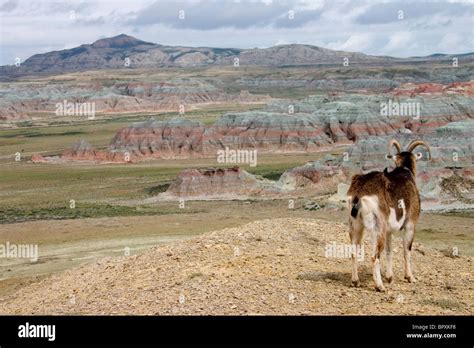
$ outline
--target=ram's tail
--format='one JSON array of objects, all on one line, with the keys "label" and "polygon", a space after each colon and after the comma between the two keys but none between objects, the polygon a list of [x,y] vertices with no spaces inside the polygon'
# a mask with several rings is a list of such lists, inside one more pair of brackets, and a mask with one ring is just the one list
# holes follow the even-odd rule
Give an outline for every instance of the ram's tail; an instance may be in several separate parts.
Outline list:
[{"label": "ram's tail", "polygon": [[354,218],[356,218],[358,214],[360,207],[360,202],[358,197],[355,197],[352,201],[351,216]]}]

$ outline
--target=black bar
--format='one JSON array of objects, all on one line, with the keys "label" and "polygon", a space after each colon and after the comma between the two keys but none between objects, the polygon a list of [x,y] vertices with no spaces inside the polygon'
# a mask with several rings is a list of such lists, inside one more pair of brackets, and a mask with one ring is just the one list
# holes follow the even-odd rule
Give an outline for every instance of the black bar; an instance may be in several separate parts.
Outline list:
[{"label": "black bar", "polygon": [[[472,317],[466,316],[351,316],[337,317],[333,316],[269,317],[198,317],[186,316],[180,317],[102,316],[0,316],[0,348],[30,345],[34,346],[83,345],[120,345],[137,346],[155,343],[161,346],[169,344],[206,345],[255,344],[259,345],[272,344],[281,344],[291,346],[305,344],[345,345],[398,345],[435,346],[440,345],[473,347],[474,338]],[[19,326],[28,323],[38,325],[55,325],[55,341],[48,341],[47,337],[37,338],[22,338],[18,336]],[[406,334],[455,334],[456,337],[435,338],[431,337],[415,338],[408,338]]]}]

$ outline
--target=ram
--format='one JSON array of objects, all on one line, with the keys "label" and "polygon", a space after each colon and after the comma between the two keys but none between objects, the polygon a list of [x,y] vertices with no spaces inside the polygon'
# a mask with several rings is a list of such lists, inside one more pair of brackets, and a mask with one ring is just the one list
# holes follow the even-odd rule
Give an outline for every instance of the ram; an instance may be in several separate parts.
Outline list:
[{"label": "ram", "polygon": [[[416,161],[422,158],[422,153],[414,154],[412,153],[415,148],[423,144],[427,149],[430,160],[431,156],[429,145],[421,140],[412,141],[405,151],[401,151],[401,147],[398,141],[392,139],[389,144],[389,153],[393,146],[397,150],[395,155],[387,155],[387,159],[393,159],[396,168],[390,173],[387,168],[382,172],[374,171],[366,174],[354,175],[348,193],[350,237],[353,251],[361,247],[364,231],[370,235],[372,249],[373,275],[376,291],[385,291],[381,275],[380,255],[386,249],[386,279],[390,284],[393,280],[392,257],[392,232],[396,230],[404,230],[403,244],[405,267],[405,279],[409,282],[414,282],[411,266],[411,250],[415,232],[415,227],[420,214],[420,198],[416,183]],[[357,256],[352,254],[352,286],[360,286],[360,282],[357,267]]]}]

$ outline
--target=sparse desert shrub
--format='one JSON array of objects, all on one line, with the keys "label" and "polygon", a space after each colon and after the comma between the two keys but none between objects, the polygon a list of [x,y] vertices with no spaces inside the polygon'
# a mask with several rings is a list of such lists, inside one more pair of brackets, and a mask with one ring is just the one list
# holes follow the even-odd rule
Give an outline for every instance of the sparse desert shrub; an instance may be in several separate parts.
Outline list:
[{"label": "sparse desert shrub", "polygon": [[171,183],[164,183],[154,186],[145,188],[144,190],[147,195],[154,196],[167,190]]}]

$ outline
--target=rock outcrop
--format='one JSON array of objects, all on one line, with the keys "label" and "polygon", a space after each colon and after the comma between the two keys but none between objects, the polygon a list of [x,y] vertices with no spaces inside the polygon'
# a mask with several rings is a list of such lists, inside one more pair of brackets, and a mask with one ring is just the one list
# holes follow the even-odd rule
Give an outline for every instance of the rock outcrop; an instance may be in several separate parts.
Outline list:
[{"label": "rock outcrop", "polygon": [[[451,123],[439,128],[433,133],[421,136],[431,147],[431,161],[424,147],[419,147],[415,151],[423,154],[422,160],[417,162],[417,182],[424,208],[429,209],[441,209],[445,207],[456,208],[454,207],[465,208],[474,207],[474,183],[472,175],[474,167],[474,120],[466,120]],[[380,170],[391,164],[390,161],[385,160],[384,156],[387,152],[387,144],[390,137],[373,137],[361,140],[348,150],[347,161],[341,161],[341,165],[365,172],[372,170]],[[400,134],[397,138],[404,149],[410,141],[421,137],[420,135],[410,134]]]},{"label": "rock outcrop", "polygon": [[[216,169],[190,170],[182,172],[161,198],[177,198],[196,199],[236,197],[246,198],[251,197],[283,198],[290,197],[310,197],[331,194],[336,192],[341,183],[349,184],[353,174],[379,170],[392,166],[392,162],[384,158],[388,151],[387,145],[391,136],[372,136],[358,141],[340,156],[327,155],[321,160],[313,162],[288,170],[275,182],[259,179],[238,168],[228,169]],[[431,145],[431,161],[424,147],[420,147],[415,151],[423,153],[422,160],[418,161],[417,184],[419,188],[423,209],[459,209],[474,208],[474,139],[473,135],[474,120],[450,123],[438,129],[435,134],[422,137]],[[404,149],[412,139],[413,140],[420,136],[406,133],[396,136]]]},{"label": "rock outcrop", "polygon": [[144,123],[133,124],[132,126],[121,129],[114,138],[109,148],[110,152],[115,153],[120,152],[124,153],[128,152],[132,156],[139,158],[159,158],[163,159],[178,158],[189,158],[202,156],[202,150],[203,144],[202,140],[205,128],[202,123],[181,118],[177,118],[169,121],[152,121]]},{"label": "rock outcrop", "polygon": [[[186,111],[203,104],[214,103],[236,102],[244,104],[263,103],[272,99],[267,95],[254,95],[244,89],[238,92],[230,93],[225,92],[224,89],[202,79],[192,78],[173,78],[154,83],[135,82],[127,83],[118,82],[111,85],[98,83],[69,83],[54,85],[43,83],[1,84],[0,89],[0,120],[17,121],[26,119],[38,118],[42,115],[53,117],[69,116],[57,112],[57,104],[69,103],[74,104],[93,104],[95,114],[100,115],[116,114],[130,112],[178,112],[183,105]],[[82,121],[90,115],[72,114],[67,119]]]},{"label": "rock outcrop", "polygon": [[32,155],[30,160],[34,163],[46,163],[48,162],[42,155],[38,154],[34,154]]},{"label": "rock outcrop", "polygon": [[327,156],[323,161],[310,162],[302,166],[288,170],[281,176],[276,185],[283,193],[289,193],[300,196],[324,195],[336,192],[338,185],[342,182],[347,182],[350,180],[351,172],[348,167],[337,165],[338,160],[332,156]]},{"label": "rock outcrop", "polygon": [[[106,162],[130,162],[130,160],[126,160],[125,154],[122,154],[122,156],[115,156],[114,153],[102,150],[97,150],[90,144],[82,139],[78,141],[69,149],[64,150],[62,154],[61,159],[66,161],[79,160],[77,161]],[[32,157],[32,161],[35,162],[33,158]]]},{"label": "rock outcrop", "polygon": [[[428,155],[424,147],[418,147],[415,151],[423,153],[423,159],[418,162],[418,169],[431,168],[455,167],[460,168],[473,166],[474,160],[474,120],[466,120],[449,123],[442,127],[437,128],[434,133],[423,135],[408,133],[398,134],[396,137],[399,141],[402,147],[406,147],[412,140],[421,138],[430,144],[432,159],[427,161]],[[349,149],[346,164],[362,168],[362,170],[368,170],[385,165],[388,162],[383,158],[387,151],[387,143],[391,137],[371,137],[366,139],[362,139]]]},{"label": "rock outcrop", "polygon": [[457,94],[457,95],[474,96],[474,84],[471,80],[471,82],[457,82],[445,85],[437,83],[423,83],[419,84],[411,83],[406,83],[399,86],[393,89],[392,94],[399,96],[409,96],[413,97],[418,95],[435,96],[441,96]]},{"label": "rock outcrop", "polygon": [[[468,121],[474,118],[474,105],[471,97],[462,94],[434,97],[401,97],[390,94],[371,96],[356,94],[329,95],[325,96],[312,96],[299,101],[276,100],[269,102],[263,110],[224,114],[212,126],[206,126],[200,122],[190,121],[180,117],[169,121],[153,121],[134,124],[119,131],[112,141],[108,149],[111,154],[99,154],[97,161],[104,157],[108,160],[117,156],[117,153],[129,153],[136,161],[153,158],[169,159],[176,158],[215,157],[218,150],[227,149],[255,149],[262,153],[276,153],[316,152],[335,145],[349,145],[354,142],[366,139],[369,143],[388,136],[410,138],[410,134],[414,137],[434,135],[443,132],[456,136],[456,128],[444,128],[449,122],[464,120]],[[394,102],[418,105],[420,114],[406,115],[385,115],[381,113],[381,104]],[[80,155],[74,158],[74,152],[67,152],[67,158],[80,160],[84,157]],[[375,152],[369,152],[371,156],[379,154]]]},{"label": "rock outcrop", "polygon": [[164,193],[160,194],[159,198],[164,200],[169,199],[192,199],[196,200],[203,199],[207,200],[214,199],[244,199],[250,197],[269,195],[276,192],[273,186],[273,182],[251,174],[237,167],[231,168],[214,168],[192,169],[182,171],[175,180]]}]

